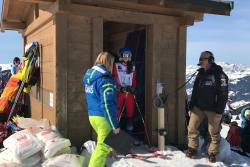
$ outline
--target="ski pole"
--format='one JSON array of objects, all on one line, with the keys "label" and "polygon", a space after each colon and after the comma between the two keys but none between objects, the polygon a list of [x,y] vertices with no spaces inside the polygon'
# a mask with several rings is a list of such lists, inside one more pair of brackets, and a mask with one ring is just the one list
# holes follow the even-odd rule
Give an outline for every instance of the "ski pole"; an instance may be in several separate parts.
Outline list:
[{"label": "ski pole", "polygon": [[144,127],[147,138],[149,145],[150,149],[151,147],[151,145],[150,140],[148,134],[148,133],[145,122],[139,108],[135,95],[133,95],[134,97],[135,102],[137,107],[142,120]]},{"label": "ski pole", "polygon": [[126,95],[123,107],[122,106],[122,110],[119,117],[118,122],[120,122],[121,116],[123,112],[125,107],[128,94],[128,92],[126,92]]}]

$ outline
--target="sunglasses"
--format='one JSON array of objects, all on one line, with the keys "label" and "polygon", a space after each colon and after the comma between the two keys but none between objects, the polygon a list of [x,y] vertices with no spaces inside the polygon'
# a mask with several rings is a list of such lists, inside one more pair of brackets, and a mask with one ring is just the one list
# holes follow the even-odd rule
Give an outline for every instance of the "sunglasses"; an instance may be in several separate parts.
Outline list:
[{"label": "sunglasses", "polygon": [[13,61],[15,62],[13,63],[20,64],[20,61]]},{"label": "sunglasses", "polygon": [[199,61],[203,61],[207,59],[210,59],[208,58],[199,58]]},{"label": "sunglasses", "polygon": [[129,52],[124,52],[120,55],[124,58],[127,58],[132,57],[132,54]]}]

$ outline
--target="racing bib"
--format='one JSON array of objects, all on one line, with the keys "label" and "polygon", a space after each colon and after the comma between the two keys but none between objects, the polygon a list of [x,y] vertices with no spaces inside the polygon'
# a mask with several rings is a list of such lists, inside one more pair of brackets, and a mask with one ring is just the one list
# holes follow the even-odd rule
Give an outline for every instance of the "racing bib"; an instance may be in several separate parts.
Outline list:
[{"label": "racing bib", "polygon": [[[115,63],[118,75],[118,81],[122,88],[123,87],[132,86],[133,72],[132,73],[128,74],[127,73],[127,67],[123,65],[120,63],[116,63],[116,65]],[[134,72],[135,67],[133,65],[133,70]]]}]

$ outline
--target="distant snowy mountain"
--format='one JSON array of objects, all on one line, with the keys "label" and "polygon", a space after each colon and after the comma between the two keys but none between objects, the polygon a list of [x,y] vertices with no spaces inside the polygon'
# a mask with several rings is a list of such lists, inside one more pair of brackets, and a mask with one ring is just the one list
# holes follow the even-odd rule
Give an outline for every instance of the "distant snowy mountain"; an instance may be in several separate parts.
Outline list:
[{"label": "distant snowy mountain", "polygon": [[[216,63],[221,66],[226,74],[228,75],[229,79],[229,95],[235,102],[237,101],[241,101],[240,104],[236,104],[238,105],[248,103],[250,102],[250,65],[244,64],[230,64],[223,62]],[[191,65],[186,68],[186,80],[188,80],[195,72],[195,71],[200,67]],[[187,83],[186,88],[189,99],[190,98],[192,91],[193,83],[194,85],[195,76]]]},{"label": "distant snowy mountain", "polygon": [[0,65],[2,68],[2,70],[6,70],[11,69],[11,68],[13,64],[11,63],[7,64],[0,64]]}]

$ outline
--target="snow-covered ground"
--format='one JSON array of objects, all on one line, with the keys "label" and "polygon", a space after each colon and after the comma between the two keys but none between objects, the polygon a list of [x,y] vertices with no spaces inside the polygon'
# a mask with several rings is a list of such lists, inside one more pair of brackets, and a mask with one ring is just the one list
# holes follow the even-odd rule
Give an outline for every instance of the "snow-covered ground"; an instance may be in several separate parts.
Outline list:
[{"label": "snow-covered ground", "polygon": [[[126,156],[121,155],[117,155],[116,159],[114,158],[107,157],[107,161],[106,163],[107,167],[207,167],[211,166],[220,167],[226,167],[230,166],[239,167],[250,167],[250,158],[241,155],[235,152],[231,151],[229,143],[225,139],[227,135],[229,128],[228,126],[223,126],[221,133],[222,138],[221,141],[221,150],[219,156],[219,161],[213,164],[210,164],[207,159],[208,155],[207,155],[206,151],[201,150],[201,146],[198,151],[198,155],[196,159],[192,159],[186,158],[184,153],[176,148],[172,146],[166,146],[164,151],[159,151],[165,155],[165,159],[158,158],[154,156],[146,151],[144,146],[136,147],[132,147],[131,152],[137,153],[141,156],[146,157],[146,160],[140,160],[132,157],[128,155]],[[236,116],[233,116],[233,121],[237,121],[239,126],[241,124],[241,120],[235,120]],[[202,144],[204,139],[200,139],[200,147]]]}]

